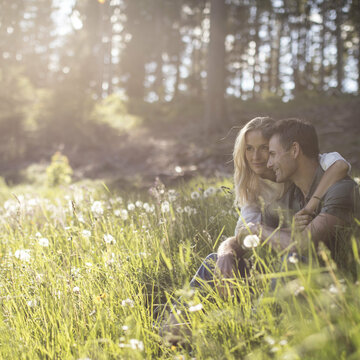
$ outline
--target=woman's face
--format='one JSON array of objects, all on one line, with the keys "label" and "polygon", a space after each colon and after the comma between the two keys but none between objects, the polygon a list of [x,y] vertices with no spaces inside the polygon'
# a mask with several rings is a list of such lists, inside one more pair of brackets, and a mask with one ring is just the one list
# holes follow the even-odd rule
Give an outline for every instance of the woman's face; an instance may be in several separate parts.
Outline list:
[{"label": "woman's face", "polygon": [[271,170],[267,168],[267,164],[269,155],[269,151],[268,140],[264,138],[260,130],[251,130],[246,133],[245,138],[245,153],[246,159],[248,164],[255,174],[265,178],[272,178],[273,174]]}]

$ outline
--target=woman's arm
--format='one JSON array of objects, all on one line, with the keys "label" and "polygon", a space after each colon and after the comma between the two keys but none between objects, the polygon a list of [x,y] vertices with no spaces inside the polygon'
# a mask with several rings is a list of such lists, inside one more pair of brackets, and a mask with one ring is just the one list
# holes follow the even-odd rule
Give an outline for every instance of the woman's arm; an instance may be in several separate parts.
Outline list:
[{"label": "woman's arm", "polygon": [[331,166],[327,168],[323,176],[314,193],[304,208],[298,212],[295,216],[295,223],[298,229],[302,230],[309,224],[313,217],[313,215],[322,198],[330,187],[338,181],[344,178],[348,174],[349,168],[348,163],[344,160],[336,160]]},{"label": "woman's arm", "polygon": [[261,211],[260,207],[255,204],[247,204],[241,207],[241,216],[239,216],[235,230],[235,237],[238,234],[240,229],[245,227],[245,223],[260,223],[261,221]]},{"label": "woman's arm", "polygon": [[329,187],[336,183],[338,181],[346,177],[349,169],[348,165],[345,161],[341,160],[337,160],[326,170],[323,176],[314,193],[309,201],[306,205],[305,208],[309,214],[312,214],[316,209],[318,205],[320,200],[325,194]]}]

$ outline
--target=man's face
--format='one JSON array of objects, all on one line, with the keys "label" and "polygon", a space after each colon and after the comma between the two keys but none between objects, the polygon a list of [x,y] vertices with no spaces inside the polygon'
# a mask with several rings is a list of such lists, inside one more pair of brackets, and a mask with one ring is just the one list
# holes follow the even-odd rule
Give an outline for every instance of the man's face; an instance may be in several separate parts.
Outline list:
[{"label": "man's face", "polygon": [[291,150],[287,150],[283,148],[282,144],[280,143],[279,136],[275,134],[271,138],[269,142],[269,158],[267,163],[267,167],[273,170],[275,174],[276,178],[276,182],[284,182],[291,179],[292,175],[294,174],[297,169],[297,164]]}]

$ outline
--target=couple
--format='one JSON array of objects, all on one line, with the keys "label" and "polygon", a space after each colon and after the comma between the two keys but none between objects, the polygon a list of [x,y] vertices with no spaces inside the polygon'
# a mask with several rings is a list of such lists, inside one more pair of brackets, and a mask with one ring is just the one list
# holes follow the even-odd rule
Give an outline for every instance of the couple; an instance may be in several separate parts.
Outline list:
[{"label": "couple", "polygon": [[[329,247],[335,260],[340,247],[349,243],[344,229],[352,224],[354,216],[358,216],[358,202],[359,190],[356,184],[347,174],[351,166],[337,153],[319,155],[318,139],[314,128],[310,123],[296,119],[288,119],[277,121],[267,118],[255,118],[245,125],[237,137],[234,150],[236,202],[241,206],[241,213],[234,236],[227,239],[219,246],[218,253],[209,255],[199,269],[191,282],[191,286],[200,286],[202,281],[212,281],[214,271],[223,279],[232,278],[238,270],[242,276],[246,273],[246,264],[243,260],[244,251],[242,242],[249,231],[271,246],[274,251],[279,252],[285,249],[292,251],[304,251],[312,241],[316,246],[321,240]],[[279,223],[283,213],[291,214],[288,222]],[[291,227],[291,220],[294,220],[297,235],[295,242]],[[218,290],[225,292],[224,288],[220,286]],[[282,228],[274,231],[278,227]]]}]

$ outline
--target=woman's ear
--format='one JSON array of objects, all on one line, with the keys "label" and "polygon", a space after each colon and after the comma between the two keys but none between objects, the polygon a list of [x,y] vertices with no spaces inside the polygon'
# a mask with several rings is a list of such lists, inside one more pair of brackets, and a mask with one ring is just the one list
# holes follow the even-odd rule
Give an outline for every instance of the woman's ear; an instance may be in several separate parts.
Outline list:
[{"label": "woman's ear", "polygon": [[292,153],[294,159],[295,159],[299,156],[301,148],[300,147],[299,143],[297,142],[293,142],[291,149],[291,153]]}]

